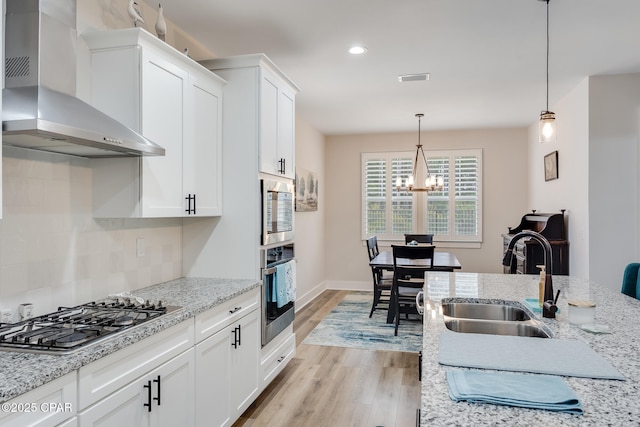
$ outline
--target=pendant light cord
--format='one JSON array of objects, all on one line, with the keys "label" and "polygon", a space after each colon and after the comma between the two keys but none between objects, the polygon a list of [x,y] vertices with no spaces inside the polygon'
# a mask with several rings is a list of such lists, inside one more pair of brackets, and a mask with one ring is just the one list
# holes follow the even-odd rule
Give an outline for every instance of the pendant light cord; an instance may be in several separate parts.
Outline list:
[{"label": "pendant light cord", "polygon": [[549,4],[549,0],[546,0],[546,112],[550,111],[549,110],[549,43]]}]

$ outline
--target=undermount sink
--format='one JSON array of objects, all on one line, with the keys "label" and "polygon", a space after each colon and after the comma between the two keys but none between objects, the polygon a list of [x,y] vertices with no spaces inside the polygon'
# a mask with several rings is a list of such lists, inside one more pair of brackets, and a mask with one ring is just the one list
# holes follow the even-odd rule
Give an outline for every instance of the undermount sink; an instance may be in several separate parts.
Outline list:
[{"label": "undermount sink", "polygon": [[455,332],[531,337],[550,338],[552,335],[542,322],[520,304],[514,301],[507,301],[493,302],[473,300],[467,301],[458,298],[450,300],[444,299],[441,304],[445,325],[448,329]]},{"label": "undermount sink", "polygon": [[541,327],[537,321],[504,321],[451,318],[445,318],[445,326],[450,330],[455,332],[503,335],[546,338],[550,338],[550,334]]},{"label": "undermount sink", "polygon": [[442,304],[442,311],[443,315],[455,318],[478,319],[506,321],[525,321],[531,319],[530,315],[523,309],[512,305],[497,304],[453,302]]}]

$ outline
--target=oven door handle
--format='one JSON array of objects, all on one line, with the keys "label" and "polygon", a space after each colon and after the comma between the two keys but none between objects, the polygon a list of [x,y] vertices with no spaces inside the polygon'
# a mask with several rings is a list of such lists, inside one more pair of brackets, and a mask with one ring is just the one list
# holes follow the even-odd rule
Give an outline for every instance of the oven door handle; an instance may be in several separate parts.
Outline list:
[{"label": "oven door handle", "polygon": [[263,276],[267,276],[275,273],[276,271],[276,267],[270,267],[272,268],[267,268],[263,269]]}]

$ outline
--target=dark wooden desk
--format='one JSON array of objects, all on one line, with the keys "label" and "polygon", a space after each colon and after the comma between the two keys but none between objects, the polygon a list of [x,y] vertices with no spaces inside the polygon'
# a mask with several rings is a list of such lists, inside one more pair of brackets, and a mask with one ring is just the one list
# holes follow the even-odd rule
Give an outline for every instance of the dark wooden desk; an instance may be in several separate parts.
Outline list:
[{"label": "dark wooden desk", "polygon": [[[454,271],[462,268],[461,264],[453,253],[436,251],[434,254],[434,264],[433,271]],[[392,251],[382,251],[370,261],[370,266],[388,270],[393,270],[393,255]]]},{"label": "dark wooden desk", "polygon": [[[462,268],[461,264],[454,254],[447,252],[442,252],[436,251],[434,254],[434,261],[432,271],[454,271]],[[392,251],[382,251],[370,261],[370,266],[387,270],[393,270],[393,255]],[[394,296],[392,292],[387,319],[387,323],[393,323],[395,318],[394,301]],[[405,265],[420,265],[414,261],[401,264]]]}]

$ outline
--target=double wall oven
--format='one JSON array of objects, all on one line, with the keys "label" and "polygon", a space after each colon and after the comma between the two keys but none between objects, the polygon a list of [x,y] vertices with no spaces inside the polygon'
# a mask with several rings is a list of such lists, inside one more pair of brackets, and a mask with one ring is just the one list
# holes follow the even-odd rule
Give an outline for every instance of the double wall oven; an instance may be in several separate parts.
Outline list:
[{"label": "double wall oven", "polygon": [[294,186],[292,180],[264,178],[261,182],[262,201],[261,260],[262,294],[262,346],[266,345],[293,322],[295,309],[295,285],[296,275],[293,238],[294,238]]}]

